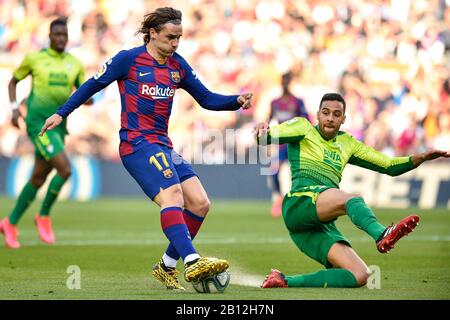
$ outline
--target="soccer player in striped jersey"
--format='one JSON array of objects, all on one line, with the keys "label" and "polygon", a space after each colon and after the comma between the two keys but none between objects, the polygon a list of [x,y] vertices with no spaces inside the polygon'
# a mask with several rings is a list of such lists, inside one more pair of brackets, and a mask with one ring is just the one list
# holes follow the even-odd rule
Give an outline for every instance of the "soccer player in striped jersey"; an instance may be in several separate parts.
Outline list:
[{"label": "soccer player in striped jersey", "polygon": [[[0,221],[0,230],[4,235],[6,245],[10,248],[20,248],[17,225],[26,210],[33,201],[39,188],[43,185],[52,170],[56,168],[56,174],[51,180],[46,194],[39,212],[35,217],[35,221],[40,239],[45,243],[52,244],[56,241],[50,216],[50,211],[61,189],[71,174],[70,162],[64,150],[64,140],[67,133],[65,120],[58,129],[47,133],[39,137],[38,134],[46,119],[56,111],[59,106],[69,98],[74,88],[80,86],[84,81],[84,69],[81,62],[77,58],[65,51],[68,40],[67,22],[65,18],[58,18],[51,22],[49,35],[50,46],[37,52],[27,54],[21,64],[14,72],[8,87],[12,110],[12,124],[19,128],[20,113],[16,99],[16,88],[18,83],[29,75],[32,75],[32,89],[27,101],[27,113],[25,121],[28,135],[35,148],[35,158],[33,170],[30,179],[23,188],[10,215]],[[92,103],[91,99],[88,104]]]},{"label": "soccer player in striped jersey", "polygon": [[181,256],[185,266],[184,276],[187,282],[194,281],[222,272],[230,266],[226,260],[199,256],[192,243],[211,205],[206,193],[192,166],[173,150],[171,141],[167,134],[169,118],[176,89],[183,87],[203,108],[216,111],[246,109],[251,107],[252,94],[232,95],[222,95],[211,92],[204,86],[186,60],[176,52],[183,31],[181,22],[183,13],[176,9],[165,7],[146,15],[138,32],[144,34],[144,45],[128,50],[123,50],[111,59],[103,64],[96,74],[82,85],[58,111],[48,119],[42,129],[41,134],[56,127],[76,108],[91,96],[111,83],[117,81],[122,107],[119,152],[125,168],[141,187],[147,196],[161,208],[160,215],[161,226],[170,243],[162,259],[153,266],[153,275],[169,289],[184,289],[178,280],[177,261]]},{"label": "soccer player in striped jersey", "polygon": [[[295,117],[304,117],[310,121],[309,116],[306,110],[304,102],[301,98],[295,96],[290,90],[290,84],[292,80],[292,73],[289,72],[282,75],[281,79],[282,91],[282,95],[271,102],[269,121],[273,121],[279,124]],[[282,209],[281,207],[283,198],[281,188],[282,180],[280,176],[280,170],[283,165],[288,162],[287,145],[285,144],[281,144],[278,149],[278,153],[272,159],[272,163],[274,167],[275,171],[273,175],[268,176],[268,185],[272,192],[272,202],[271,215],[274,217],[279,217],[282,213]]]},{"label": "soccer player in striped jersey", "polygon": [[297,117],[271,128],[265,123],[256,124],[254,131],[260,144],[271,143],[288,143],[288,153],[292,177],[292,188],[284,198],[282,210],[284,221],[292,239],[299,249],[311,258],[324,265],[326,269],[315,273],[286,276],[274,268],[262,284],[262,288],[285,287],[359,287],[365,285],[369,275],[367,265],[352,248],[348,239],[344,237],[336,227],[334,222],[339,216],[348,215],[353,224],[364,231],[375,240],[378,252],[385,253],[390,251],[399,239],[413,231],[419,221],[419,216],[415,215],[408,216],[396,224],[386,227],[380,224],[371,209],[367,206],[362,197],[356,194],[351,194],[339,189],[339,184],[344,167],[348,163],[393,176],[399,175],[414,169],[424,162],[442,157],[449,158],[450,152],[433,150],[405,157],[390,158],[384,154],[364,144],[345,132],[339,130],[345,119],[346,102],[339,94],[330,93],[324,95],[320,102],[318,114],[318,125],[314,126],[304,118]]}]

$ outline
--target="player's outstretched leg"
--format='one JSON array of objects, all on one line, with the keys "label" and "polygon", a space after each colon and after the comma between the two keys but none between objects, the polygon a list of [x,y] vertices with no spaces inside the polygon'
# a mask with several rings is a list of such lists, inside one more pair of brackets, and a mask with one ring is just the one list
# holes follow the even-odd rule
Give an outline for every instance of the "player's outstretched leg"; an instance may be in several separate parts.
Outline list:
[{"label": "player's outstretched leg", "polygon": [[225,260],[212,257],[202,257],[196,260],[185,264],[185,271],[184,276],[186,281],[193,282],[201,280],[222,272],[229,268],[229,262]]},{"label": "player's outstretched leg", "polygon": [[324,288],[328,287],[339,288],[355,288],[359,286],[355,277],[349,270],[343,269],[327,269],[318,271],[314,273],[289,276],[285,276],[283,273],[276,269],[272,269],[271,273],[267,275],[261,286],[263,288],[276,288],[299,287],[307,287]]},{"label": "player's outstretched leg", "polygon": [[382,234],[376,242],[376,245],[379,252],[384,253],[388,253],[392,249],[393,249],[397,241],[399,241],[402,237],[407,235],[412,232],[419,223],[420,217],[416,215],[411,215],[401,220],[401,221],[396,224],[392,224],[384,230]]},{"label": "player's outstretched leg", "polygon": [[188,282],[200,280],[224,271],[229,267],[229,263],[225,260],[221,259],[206,257],[200,257],[193,246],[191,238],[188,236],[189,232],[183,218],[182,209],[179,207],[167,207],[161,210],[161,223],[163,231],[171,243],[182,258],[185,265],[185,278]]},{"label": "player's outstretched leg", "polygon": [[[152,273],[155,278],[166,286],[167,289],[174,289],[185,290],[180,284],[178,278],[179,273],[176,269],[177,262],[180,256],[176,250],[174,245],[170,243],[165,253],[158,263],[154,264]],[[204,218],[193,213],[186,209],[183,209],[183,216],[189,232],[191,238],[193,241],[199,229],[203,222]]]},{"label": "player's outstretched leg", "polygon": [[160,282],[165,285],[168,290],[180,290],[184,291],[185,289],[180,283],[178,279],[179,271],[175,268],[165,266],[163,259],[160,259],[153,267],[152,271],[152,275]]}]

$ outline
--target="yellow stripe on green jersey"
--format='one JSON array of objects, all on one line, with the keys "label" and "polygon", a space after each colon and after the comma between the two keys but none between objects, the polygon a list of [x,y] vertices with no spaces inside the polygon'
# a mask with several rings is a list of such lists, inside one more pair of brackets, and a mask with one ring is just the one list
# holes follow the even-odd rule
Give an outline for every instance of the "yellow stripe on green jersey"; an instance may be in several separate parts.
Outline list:
[{"label": "yellow stripe on green jersey", "polygon": [[268,142],[277,144],[288,143],[288,158],[290,163],[292,180],[292,193],[306,186],[315,186],[320,185],[338,188],[345,165],[348,163],[393,176],[412,170],[414,166],[410,157],[398,157],[392,158],[364,144],[345,132],[340,131],[334,139],[326,140],[322,137],[317,126],[312,126],[309,121],[301,117],[297,117],[269,129]]},{"label": "yellow stripe on green jersey", "polygon": [[32,74],[32,87],[30,95],[28,99],[27,124],[33,124],[35,120],[45,119],[55,113],[58,107],[63,104],[70,96],[74,88],[80,86],[84,81],[84,70],[81,62],[74,56],[66,52],[60,53],[50,48],[33,53],[27,54],[19,67],[13,73],[14,78],[19,81]]}]

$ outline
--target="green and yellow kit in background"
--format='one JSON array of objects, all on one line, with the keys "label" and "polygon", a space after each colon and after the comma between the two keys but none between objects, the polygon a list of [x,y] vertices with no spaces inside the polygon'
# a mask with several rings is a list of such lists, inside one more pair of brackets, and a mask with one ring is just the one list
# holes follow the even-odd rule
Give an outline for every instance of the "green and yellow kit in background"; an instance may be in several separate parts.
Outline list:
[{"label": "green and yellow kit in background", "polygon": [[27,133],[36,148],[36,156],[49,160],[64,150],[64,137],[67,133],[66,125],[66,121],[56,128],[48,132],[42,137],[37,137],[46,119],[56,112],[56,111],[70,96],[74,88],[78,88],[84,81],[84,70],[80,61],[74,56],[69,53],[65,52],[60,53],[50,48],[46,48],[34,53],[27,54],[21,64],[13,73],[14,78],[19,81],[25,78],[29,75],[32,75],[32,87],[31,92],[27,100],[27,113],[26,117]]}]

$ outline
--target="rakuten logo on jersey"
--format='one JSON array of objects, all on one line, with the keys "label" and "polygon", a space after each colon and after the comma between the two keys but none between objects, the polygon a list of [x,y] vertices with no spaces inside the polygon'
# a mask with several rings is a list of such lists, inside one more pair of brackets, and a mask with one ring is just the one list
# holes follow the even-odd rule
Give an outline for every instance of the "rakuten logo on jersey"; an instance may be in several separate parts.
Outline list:
[{"label": "rakuten logo on jersey", "polygon": [[169,87],[159,87],[158,85],[154,86],[150,86],[145,84],[143,84],[141,88],[141,94],[144,95],[152,97],[154,99],[166,99],[174,97],[175,93],[175,89],[173,89]]}]

